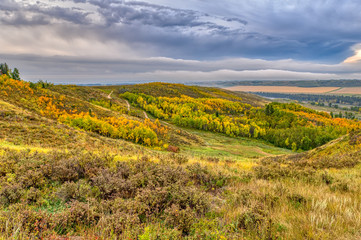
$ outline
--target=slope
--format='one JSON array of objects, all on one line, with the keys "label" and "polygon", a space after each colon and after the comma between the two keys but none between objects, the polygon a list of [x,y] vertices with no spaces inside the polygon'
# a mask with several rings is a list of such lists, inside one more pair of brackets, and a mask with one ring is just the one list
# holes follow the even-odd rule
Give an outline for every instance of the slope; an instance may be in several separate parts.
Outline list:
[{"label": "slope", "polygon": [[190,86],[181,84],[159,83],[149,83],[145,84],[127,85],[117,86],[113,86],[95,87],[95,88],[107,91],[113,90],[118,95],[126,92],[135,93],[141,93],[152,96],[157,97],[181,97],[183,94],[192,98],[219,98],[228,100],[233,101],[237,101],[245,103],[250,104],[257,107],[260,106],[264,106],[268,101],[256,95],[245,93],[238,93],[218,88],[205,87],[195,86]]},{"label": "slope", "polygon": [[[155,116],[148,111],[150,119],[144,119],[143,107],[132,102],[129,111],[123,98],[114,89],[103,89],[73,86],[55,86],[44,84],[33,84],[1,77],[0,82],[0,218],[0,237],[7,239],[161,239],[358,239],[361,233],[361,167],[359,161],[360,133],[354,132],[307,152],[289,155],[290,151],[274,147],[262,139],[241,137],[183,126],[177,126],[169,120],[156,121]],[[268,105],[264,108],[257,108],[260,116],[283,124],[287,132],[289,119],[306,123],[305,127],[313,128],[311,123],[324,124],[332,129],[336,123],[347,123],[344,130],[351,131],[351,122],[340,119],[331,119],[325,115],[292,105]],[[143,127],[154,132],[160,142],[180,145],[180,153],[168,153],[161,144],[150,145],[135,138],[122,139],[117,131],[129,128],[128,135],[137,133],[130,130],[129,121],[134,129]],[[215,99],[209,103],[226,103],[232,106],[243,106],[239,100]],[[220,107],[218,115],[228,111],[225,115],[242,117],[237,111],[229,113],[233,109]],[[187,96],[185,104],[193,104],[205,99]],[[165,138],[157,131],[164,127],[167,131]],[[281,153],[288,155],[262,158],[266,156]],[[106,97],[113,90],[112,99]],[[116,119],[124,119],[121,124]]]}]

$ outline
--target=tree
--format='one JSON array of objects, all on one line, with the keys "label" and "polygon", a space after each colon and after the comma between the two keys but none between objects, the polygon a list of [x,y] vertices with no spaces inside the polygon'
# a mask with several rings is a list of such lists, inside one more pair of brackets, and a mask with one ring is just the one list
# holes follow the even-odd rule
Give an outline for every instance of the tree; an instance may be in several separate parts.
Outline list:
[{"label": "tree", "polygon": [[312,140],[307,136],[303,137],[301,140],[301,144],[300,148],[302,148],[304,150],[309,150],[311,148]]},{"label": "tree", "polygon": [[274,109],[272,105],[270,104],[266,105],[266,107],[265,112],[267,116],[268,114],[268,116],[273,114],[274,113]]},{"label": "tree", "polygon": [[17,68],[14,68],[13,72],[11,74],[11,78],[16,80],[20,80],[20,76],[19,72]]},{"label": "tree", "polygon": [[0,72],[2,76],[4,74],[9,75],[9,68],[7,64],[8,63],[3,63],[5,64],[0,64]]},{"label": "tree", "polygon": [[285,141],[285,144],[287,148],[290,144],[289,139],[288,137]]}]

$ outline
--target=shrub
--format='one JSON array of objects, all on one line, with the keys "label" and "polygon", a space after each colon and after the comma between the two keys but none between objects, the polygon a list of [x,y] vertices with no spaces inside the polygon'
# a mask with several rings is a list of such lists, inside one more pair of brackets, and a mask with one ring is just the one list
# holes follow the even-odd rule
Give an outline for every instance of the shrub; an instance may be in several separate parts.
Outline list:
[{"label": "shrub", "polygon": [[188,206],[186,209],[182,209],[177,205],[173,204],[173,205],[165,210],[165,224],[171,228],[175,228],[181,231],[183,235],[188,235],[195,220],[196,216],[196,215]]},{"label": "shrub", "polygon": [[68,204],[68,208],[65,211],[55,214],[53,218],[53,221],[55,225],[54,227],[57,232],[61,234],[64,234],[72,230],[75,230],[80,227],[94,227],[98,222],[100,218],[100,214],[96,211],[96,207],[90,203],[83,203],[76,200]]},{"label": "shrub", "polygon": [[20,184],[12,184],[6,183],[2,185],[0,192],[0,203],[4,205],[7,205],[19,202],[19,201],[23,195],[24,190],[23,189]]},{"label": "shrub", "polygon": [[167,149],[167,151],[171,152],[178,153],[180,149],[178,148],[180,147],[174,146],[169,145]]},{"label": "shrub", "polygon": [[331,191],[335,191],[346,192],[350,191],[350,185],[349,187],[350,183],[344,180],[339,180],[337,181],[336,181],[329,186]]},{"label": "shrub", "polygon": [[168,157],[170,158],[178,164],[181,164],[179,165],[187,163],[189,160],[190,159],[186,156],[181,154],[172,154]]},{"label": "shrub", "polygon": [[57,192],[56,195],[65,202],[67,202],[71,200],[85,201],[85,200],[91,193],[91,189],[90,185],[85,182],[84,180],[80,180],[80,181],[76,183],[74,182],[65,182],[60,188]]},{"label": "shrub", "polygon": [[215,173],[208,170],[207,167],[203,167],[198,163],[197,163],[187,166],[187,170],[190,172],[191,178],[199,184],[204,186],[208,188],[208,190],[215,190],[215,189],[223,187],[226,183],[226,182],[229,178],[226,176],[220,173]]},{"label": "shrub", "polygon": [[91,185],[99,189],[100,193],[100,197],[103,199],[107,199],[117,197],[121,197],[126,198],[133,197],[136,189],[135,183],[128,179],[124,179],[121,172],[113,172],[107,169],[102,169],[98,176],[94,176],[91,180]]},{"label": "shrub", "polygon": [[141,224],[139,218],[136,214],[132,214],[121,212],[116,212],[114,213],[109,215],[105,215],[101,217],[98,223],[97,228],[101,229],[101,231],[107,235],[113,235],[120,236],[126,232],[130,230],[133,230],[137,228],[140,228]]},{"label": "shrub", "polygon": [[79,178],[84,177],[84,169],[80,166],[78,157],[70,157],[72,158],[68,158],[61,160],[63,161],[58,161],[52,164],[51,175],[52,180],[54,181],[58,181],[62,183],[69,181],[77,181]]},{"label": "shrub", "polygon": [[303,196],[300,194],[291,194],[287,196],[287,198],[292,205],[296,208],[299,208],[303,206],[307,203],[307,199]]},{"label": "shrub", "polygon": [[182,232],[177,229],[165,227],[162,223],[157,223],[159,224],[151,224],[144,228],[144,232],[140,235],[138,236],[139,240],[171,240],[182,239]]}]

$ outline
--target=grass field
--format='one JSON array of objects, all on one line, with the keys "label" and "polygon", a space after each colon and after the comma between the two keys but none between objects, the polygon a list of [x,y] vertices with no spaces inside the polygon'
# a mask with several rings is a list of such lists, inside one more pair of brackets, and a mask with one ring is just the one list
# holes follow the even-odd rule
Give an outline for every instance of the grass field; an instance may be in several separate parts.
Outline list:
[{"label": "grass field", "polygon": [[278,86],[236,86],[232,87],[228,87],[224,89],[234,91],[255,92],[262,92],[283,93],[299,93],[318,94],[327,93],[336,91],[337,90],[341,88],[337,87],[306,87],[298,87]]},{"label": "grass field", "polygon": [[234,87],[229,87],[223,88],[232,91],[255,92],[279,93],[284,93],[305,94],[327,94],[325,93],[332,94],[338,94],[357,95],[361,95],[361,87],[307,87],[285,86],[232,86]]},{"label": "grass field", "polygon": [[192,130],[188,130],[193,134],[199,137],[203,141],[204,145],[188,145],[182,146],[183,152],[189,155],[196,157],[209,157],[216,158],[220,160],[226,160],[231,159],[239,161],[249,161],[260,158],[274,155],[289,154],[293,152],[286,149],[275,147],[263,141],[254,139],[244,138],[234,138],[226,136],[223,134],[214,133],[203,131]]},{"label": "grass field", "polygon": [[344,87],[346,88],[341,88],[333,92],[335,94],[348,94],[357,95],[361,95],[361,87]]}]

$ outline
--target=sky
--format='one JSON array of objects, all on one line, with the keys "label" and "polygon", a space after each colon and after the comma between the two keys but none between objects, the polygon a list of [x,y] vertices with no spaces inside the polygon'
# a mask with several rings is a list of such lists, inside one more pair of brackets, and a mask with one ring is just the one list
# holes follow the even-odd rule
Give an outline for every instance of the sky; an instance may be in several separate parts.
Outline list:
[{"label": "sky", "polygon": [[0,0],[0,62],[7,62],[10,66],[19,68],[22,78],[29,81],[44,80],[55,83],[88,84],[102,84],[135,83],[153,81],[178,82],[204,82],[246,80],[315,80],[338,79],[361,79],[361,4],[358,0],[164,0],[123,1],[115,0]]}]

